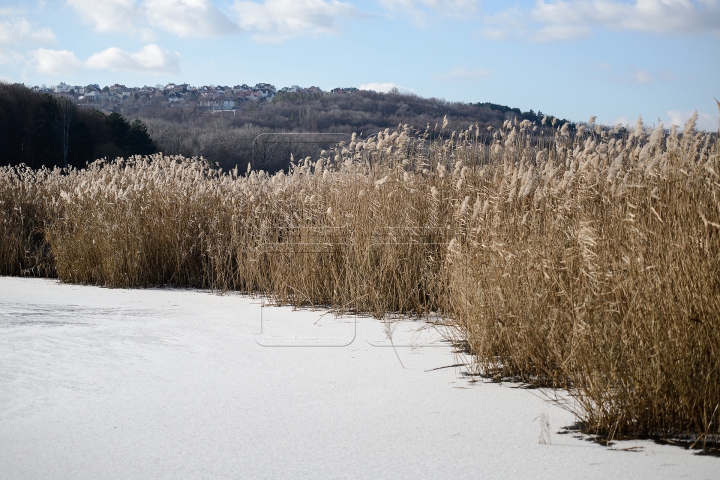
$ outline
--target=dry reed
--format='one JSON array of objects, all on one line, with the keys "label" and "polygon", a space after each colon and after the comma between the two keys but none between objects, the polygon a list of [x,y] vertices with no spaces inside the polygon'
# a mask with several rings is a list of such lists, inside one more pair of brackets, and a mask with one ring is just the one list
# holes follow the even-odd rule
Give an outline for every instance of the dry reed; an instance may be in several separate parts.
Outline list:
[{"label": "dry reed", "polygon": [[95,163],[85,170],[68,172],[6,168],[0,170],[1,231],[0,274],[56,275],[65,281],[127,287],[167,284],[265,293],[282,303],[324,305],[381,316],[391,313],[449,315],[462,331],[480,374],[500,380],[514,378],[537,385],[567,388],[575,400],[570,406],[593,432],[613,437],[625,435],[669,436],[690,434],[703,443],[720,435],[720,181],[717,137],[695,130],[692,119],[682,132],[647,131],[641,122],[627,135],[601,128],[591,121],[573,133],[566,126],[543,137],[530,122],[508,122],[486,143],[475,125],[446,139],[431,140],[432,131],[417,132],[406,125],[368,139],[342,143],[316,160],[299,160],[287,174],[221,172],[201,159],[157,156]]}]

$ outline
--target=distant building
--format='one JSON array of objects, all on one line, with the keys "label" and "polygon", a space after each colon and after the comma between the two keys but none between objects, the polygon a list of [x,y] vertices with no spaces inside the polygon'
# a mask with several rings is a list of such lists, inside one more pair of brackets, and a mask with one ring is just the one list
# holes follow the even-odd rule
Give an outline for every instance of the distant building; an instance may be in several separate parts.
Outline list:
[{"label": "distant building", "polygon": [[101,94],[98,90],[92,90],[86,93],[77,100],[79,100],[85,103],[96,103],[100,100]]},{"label": "distant building", "polygon": [[173,92],[173,93],[168,94],[166,98],[169,103],[175,103],[183,101],[183,95],[177,92]]},{"label": "distant building", "polygon": [[66,84],[62,82],[54,87],[53,86],[53,91],[56,93],[69,93],[72,88],[71,86]]},{"label": "distant building", "polygon": [[263,91],[273,95],[276,93],[276,89],[274,85],[269,84],[265,83],[257,83],[254,88],[257,90]]},{"label": "distant building", "polygon": [[358,88],[354,87],[338,87],[340,88],[335,88],[331,90],[331,93],[335,94],[342,93],[350,93],[358,91]]},{"label": "distant building", "polygon": [[226,96],[221,95],[217,95],[213,97],[207,96],[200,101],[200,109],[206,111],[227,111],[234,110],[236,105],[236,101]]}]

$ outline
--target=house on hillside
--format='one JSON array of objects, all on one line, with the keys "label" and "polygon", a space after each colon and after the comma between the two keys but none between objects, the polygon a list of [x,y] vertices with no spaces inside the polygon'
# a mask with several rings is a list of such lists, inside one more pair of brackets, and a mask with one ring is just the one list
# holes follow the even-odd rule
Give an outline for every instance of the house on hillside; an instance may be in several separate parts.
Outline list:
[{"label": "house on hillside", "polygon": [[265,91],[269,93],[275,94],[277,90],[276,89],[274,85],[265,83],[257,83],[254,88],[258,90]]},{"label": "house on hillside", "polygon": [[236,105],[236,101],[228,97],[223,95],[219,95],[211,96],[207,96],[203,97],[199,103],[201,110],[214,112],[219,111],[227,111],[234,110]]},{"label": "house on hillside", "polygon": [[236,101],[240,103],[241,102],[245,102],[250,100],[253,99],[253,91],[250,89],[246,90],[242,90],[236,91]]},{"label": "house on hillside", "polygon": [[83,103],[95,103],[99,102],[100,98],[101,92],[100,92],[96,90],[92,90],[88,91],[77,99]]},{"label": "house on hillside", "polygon": [[277,91],[274,85],[264,83],[258,83],[253,89],[256,98],[261,99],[269,100],[273,98]]},{"label": "house on hillside", "polygon": [[65,82],[60,82],[60,84],[53,87],[54,94],[55,93],[69,93],[72,88],[71,86],[64,83]]},{"label": "house on hillside", "polygon": [[221,96],[216,99],[216,101],[219,104],[220,110],[227,111],[232,110],[235,108],[236,102],[230,98],[226,96]]},{"label": "house on hillside", "polygon": [[166,96],[168,103],[172,104],[180,102],[182,102],[184,99],[182,94],[178,92],[175,92],[171,93]]},{"label": "house on hillside", "polygon": [[351,87],[338,87],[340,88],[335,88],[331,90],[331,93],[335,94],[348,93],[357,92],[359,88]]}]

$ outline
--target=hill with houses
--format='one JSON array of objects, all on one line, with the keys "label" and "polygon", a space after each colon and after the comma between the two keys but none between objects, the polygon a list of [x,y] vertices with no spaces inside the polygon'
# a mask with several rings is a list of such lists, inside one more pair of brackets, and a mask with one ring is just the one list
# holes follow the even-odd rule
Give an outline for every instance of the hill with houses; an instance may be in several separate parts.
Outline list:
[{"label": "hill with houses", "polygon": [[[96,84],[80,86],[61,83],[52,87],[43,86],[30,88],[36,93],[69,100],[82,110],[94,111],[107,115],[116,114],[128,119],[139,119],[160,153],[202,156],[226,169],[237,167],[244,169],[249,165],[271,171],[286,168],[291,155],[295,158],[315,155],[322,149],[332,146],[340,134],[360,133],[366,136],[388,128],[396,128],[400,124],[409,124],[421,129],[441,124],[446,116],[451,125],[445,133],[475,125],[483,132],[489,127],[497,128],[509,119],[529,120],[539,125],[545,114],[493,103],[475,103],[453,102],[392,91],[385,93],[341,87],[326,91],[314,86],[306,87],[295,85],[278,89],[270,83],[259,83],[254,86],[244,84],[232,86],[208,85],[197,87],[185,83],[137,87],[129,87],[118,84],[102,87]],[[282,133],[334,133],[336,136],[304,137],[302,143]],[[568,121],[558,119],[556,127]]]},{"label": "hill with houses", "polygon": [[[272,100],[278,94],[296,93],[314,95],[327,93],[317,87],[304,88],[295,85],[277,90],[275,86],[265,83],[259,83],[254,86],[243,84],[232,87],[211,85],[197,87],[187,84],[176,84],[136,87],[128,87],[118,84],[102,87],[97,84],[83,86],[61,83],[54,86],[36,86],[31,89],[37,92],[71,96],[78,104],[109,109],[116,109],[128,102],[159,100],[169,105],[180,104],[193,104],[201,111],[229,111],[241,108],[246,103]],[[330,93],[358,90],[357,89],[333,89]]]}]

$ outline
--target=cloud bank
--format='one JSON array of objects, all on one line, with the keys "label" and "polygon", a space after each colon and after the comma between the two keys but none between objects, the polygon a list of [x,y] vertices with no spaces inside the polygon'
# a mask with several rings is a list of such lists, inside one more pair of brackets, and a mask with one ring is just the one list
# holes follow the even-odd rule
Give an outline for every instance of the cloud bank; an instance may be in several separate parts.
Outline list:
[{"label": "cloud bank", "polygon": [[145,4],[145,14],[151,26],[157,26],[180,37],[211,37],[222,36],[237,33],[241,30],[209,0],[148,0]]},{"label": "cloud bank", "polygon": [[74,53],[66,50],[53,50],[40,48],[34,51],[32,55],[35,70],[40,74],[52,76],[56,76],[71,75],[82,67],[82,62],[76,57]]},{"label": "cloud bank", "polygon": [[429,16],[434,15],[438,15],[458,17],[466,17],[474,15],[478,10],[479,0],[377,0],[386,9],[392,12],[396,12],[409,15],[415,19],[419,24],[424,24]]},{"label": "cloud bank", "polygon": [[78,59],[74,53],[66,50],[37,49],[32,53],[32,62],[35,70],[40,74],[56,77],[70,75],[86,69],[95,70],[124,71],[157,75],[172,74],[179,74],[179,55],[173,54],[157,45],[151,44],[142,47],[138,52],[128,52],[116,47],[112,47],[92,55],[85,61]]},{"label": "cloud bank", "polygon": [[250,1],[237,1],[233,8],[238,16],[238,23],[243,30],[251,32],[255,40],[267,43],[277,43],[293,38],[305,35],[316,36],[323,34],[337,34],[341,29],[340,19],[362,18],[366,16],[349,3],[332,0],[266,0],[262,3]]},{"label": "cloud bank", "polygon": [[84,23],[90,25],[98,32],[111,32],[134,33],[138,30],[135,26],[139,23],[141,16],[140,9],[134,0],[66,0],[66,5],[72,8]]},{"label": "cloud bank", "polygon": [[481,34],[486,37],[497,39],[522,39],[540,42],[553,41],[565,41],[590,36],[598,28],[622,31],[633,31],[658,34],[676,34],[707,33],[720,36],[720,0],[637,0],[631,3],[614,0],[574,0],[551,2],[544,0],[538,0],[533,8],[527,9],[515,7],[484,18],[485,27]]},{"label": "cloud bank", "polygon": [[48,45],[55,43],[57,39],[51,29],[45,28],[38,28],[32,24],[23,16],[21,11],[9,8],[0,8],[0,64],[11,62],[20,62],[24,58],[19,53],[15,51],[15,47]]},{"label": "cloud bank", "polygon": [[[255,40],[267,43],[278,43],[288,39],[306,35],[313,36],[337,33],[341,28],[340,20],[367,17],[350,3],[333,0],[268,0],[258,1],[236,0],[229,7],[232,18],[224,13],[210,0],[145,0],[141,2],[134,0],[65,0],[66,5],[72,9],[84,23],[91,25],[96,32],[120,32],[132,35],[138,35],[147,40],[153,39],[155,30],[163,30],[182,38],[202,38],[226,36],[246,32],[251,34]],[[437,2],[441,0],[422,0],[428,2]]]},{"label": "cloud bank", "polygon": [[[708,131],[716,131],[720,127],[718,116],[703,112],[698,112],[697,128]],[[676,125],[681,127],[693,116],[694,112],[692,111],[681,112],[680,111],[671,110],[666,112],[668,120],[667,125]]]},{"label": "cloud bank", "polygon": [[129,71],[139,73],[162,74],[175,74],[180,72],[178,59],[178,55],[172,54],[168,51],[154,44],[149,44],[140,49],[138,52],[132,53],[127,52],[115,47],[109,48],[101,52],[96,53],[89,57],[85,64],[87,68],[100,70],[121,71]]},{"label": "cloud bank", "polygon": [[161,29],[181,37],[215,37],[239,32],[239,27],[224,14],[209,0],[149,0],[139,3],[134,0],[66,0],[66,4],[87,24],[91,25],[96,32],[117,32],[135,35],[139,34],[145,39],[154,38],[153,29]]},{"label": "cloud bank", "polygon": [[24,18],[11,18],[0,22],[0,48],[16,45],[39,44],[46,44],[55,43],[56,37],[52,30],[46,28],[38,29],[31,25],[29,21]]}]

